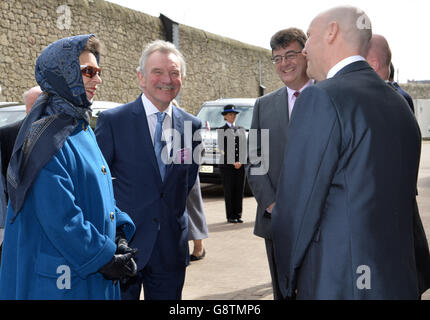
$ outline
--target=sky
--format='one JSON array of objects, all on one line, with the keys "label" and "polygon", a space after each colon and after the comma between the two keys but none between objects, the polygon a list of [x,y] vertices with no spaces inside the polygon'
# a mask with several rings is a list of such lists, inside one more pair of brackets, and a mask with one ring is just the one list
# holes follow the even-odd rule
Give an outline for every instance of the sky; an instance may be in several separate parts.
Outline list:
[{"label": "sky", "polygon": [[408,80],[430,80],[430,66],[428,62],[430,51],[430,44],[428,26],[430,10],[428,10],[427,0],[347,0],[343,1],[333,0],[298,0],[294,1],[282,0],[210,0],[108,0],[112,2],[157,17],[162,13],[177,23],[186,25],[263,48],[270,49],[269,42],[272,35],[278,31],[290,27],[296,27],[301,29],[306,33],[309,24],[316,15],[325,10],[340,5],[351,5],[359,8],[366,12],[372,23],[373,33],[384,35],[389,42],[392,52],[392,61],[396,69],[395,79],[404,84]]}]

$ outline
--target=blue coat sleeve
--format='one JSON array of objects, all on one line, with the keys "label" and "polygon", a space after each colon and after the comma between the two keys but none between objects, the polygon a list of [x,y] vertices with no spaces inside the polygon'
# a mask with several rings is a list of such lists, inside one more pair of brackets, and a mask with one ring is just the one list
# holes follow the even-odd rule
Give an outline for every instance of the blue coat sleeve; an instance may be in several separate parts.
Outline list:
[{"label": "blue coat sleeve", "polygon": [[127,241],[130,241],[135,232],[136,227],[135,226],[132,220],[129,216],[129,215],[122,211],[117,207],[115,207],[116,215],[116,224],[117,228],[121,227],[127,239]]},{"label": "blue coat sleeve", "polygon": [[276,205],[272,213],[272,227],[274,247],[281,280],[286,285],[281,285],[284,296],[292,296],[296,287],[297,271],[300,267],[309,245],[318,230],[321,216],[331,181],[337,166],[341,137],[335,110],[330,99],[322,89],[312,86],[303,91],[296,103],[288,131],[288,137],[282,172],[280,177],[276,200]]}]

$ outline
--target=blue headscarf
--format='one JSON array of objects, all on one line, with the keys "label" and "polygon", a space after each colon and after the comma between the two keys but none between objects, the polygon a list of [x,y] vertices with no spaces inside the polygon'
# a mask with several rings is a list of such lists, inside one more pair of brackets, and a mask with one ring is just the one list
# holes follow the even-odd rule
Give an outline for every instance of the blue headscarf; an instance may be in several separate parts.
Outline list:
[{"label": "blue headscarf", "polygon": [[[40,171],[60,149],[69,135],[75,130],[80,120],[85,121],[88,125],[91,109],[91,103],[87,98],[80,68],[79,57],[88,40],[95,35],[89,34],[60,39],[46,47],[36,61],[35,76],[36,80],[43,92],[36,101],[30,112],[25,119],[17,136],[7,173],[7,181],[10,203],[15,213],[13,220],[22,208],[28,192]],[[95,57],[99,62],[99,56]]]}]

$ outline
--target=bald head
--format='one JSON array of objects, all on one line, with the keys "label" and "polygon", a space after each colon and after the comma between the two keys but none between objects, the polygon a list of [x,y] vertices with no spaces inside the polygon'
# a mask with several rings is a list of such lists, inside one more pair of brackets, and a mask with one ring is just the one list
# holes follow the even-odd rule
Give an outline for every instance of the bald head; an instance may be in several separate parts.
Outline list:
[{"label": "bald head", "polygon": [[[318,75],[309,74],[312,70],[312,65],[308,70],[308,75],[319,81],[324,80],[329,70],[336,64],[347,57],[357,55],[366,56],[372,33],[370,20],[364,12],[357,8],[349,6],[342,6],[333,8],[319,14],[311,23],[308,30],[308,40],[303,53],[308,57],[308,67],[313,58],[315,61],[314,66]],[[312,53],[313,46],[316,49]]]},{"label": "bald head", "polygon": [[355,7],[349,6],[340,6],[328,10],[320,14],[320,18],[324,21],[327,26],[334,23],[338,24],[339,35],[346,46],[352,51],[365,57],[372,34],[370,20],[368,17],[363,11]]},{"label": "bald head", "polygon": [[371,39],[368,52],[366,59],[368,62],[383,80],[388,80],[390,75],[390,67],[392,54],[388,43],[386,39],[381,35],[374,34]]},{"label": "bald head", "polygon": [[33,87],[24,93],[23,96],[24,103],[26,107],[26,113],[28,114],[30,111],[33,105],[41,93],[42,92],[40,87],[38,86],[34,86],[36,87]]}]

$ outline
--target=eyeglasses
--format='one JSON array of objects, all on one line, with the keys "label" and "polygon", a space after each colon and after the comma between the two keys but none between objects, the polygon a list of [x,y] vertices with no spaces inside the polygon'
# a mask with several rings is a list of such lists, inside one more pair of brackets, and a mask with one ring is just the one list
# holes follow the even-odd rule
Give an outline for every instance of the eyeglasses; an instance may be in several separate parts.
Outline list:
[{"label": "eyeglasses", "polygon": [[93,78],[96,75],[101,76],[101,70],[100,68],[86,65],[80,65],[82,75],[89,78]]},{"label": "eyeglasses", "polygon": [[286,61],[295,59],[303,51],[288,51],[284,56],[278,55],[275,56],[271,59],[273,64],[278,64],[282,63],[282,60],[285,59]]}]

